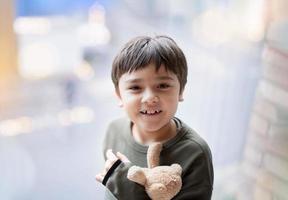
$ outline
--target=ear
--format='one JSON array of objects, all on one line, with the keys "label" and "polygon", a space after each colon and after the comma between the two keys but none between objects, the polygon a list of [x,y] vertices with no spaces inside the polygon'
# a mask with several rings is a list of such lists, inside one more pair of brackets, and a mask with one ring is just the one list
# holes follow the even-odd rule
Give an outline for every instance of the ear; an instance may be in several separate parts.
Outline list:
[{"label": "ear", "polygon": [[123,107],[123,104],[119,89],[118,87],[116,88],[115,89],[115,95],[117,96],[118,100],[118,105],[119,107]]},{"label": "ear", "polygon": [[182,172],[182,167],[178,164],[172,164],[171,166],[180,177]]},{"label": "ear", "polygon": [[179,96],[178,101],[179,99],[179,103],[180,102],[184,101],[183,92],[184,88],[180,93]]},{"label": "ear", "polygon": [[145,173],[143,169],[137,166],[133,166],[129,168],[127,176],[128,179],[141,185],[144,185],[146,181],[146,177]]}]

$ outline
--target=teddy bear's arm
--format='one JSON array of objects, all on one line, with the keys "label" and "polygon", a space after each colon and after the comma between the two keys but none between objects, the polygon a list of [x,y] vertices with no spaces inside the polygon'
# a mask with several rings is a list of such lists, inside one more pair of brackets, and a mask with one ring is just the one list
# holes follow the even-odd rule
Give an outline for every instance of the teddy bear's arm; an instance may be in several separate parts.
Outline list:
[{"label": "teddy bear's arm", "polygon": [[161,153],[162,148],[162,144],[158,142],[156,143],[154,143],[149,146],[147,153],[147,162],[148,168],[153,168],[159,165],[160,151]]},{"label": "teddy bear's arm", "polygon": [[142,168],[141,168],[137,166],[133,166],[129,168],[127,176],[128,179],[137,183],[141,185],[144,185],[146,181],[146,177],[145,173]]}]

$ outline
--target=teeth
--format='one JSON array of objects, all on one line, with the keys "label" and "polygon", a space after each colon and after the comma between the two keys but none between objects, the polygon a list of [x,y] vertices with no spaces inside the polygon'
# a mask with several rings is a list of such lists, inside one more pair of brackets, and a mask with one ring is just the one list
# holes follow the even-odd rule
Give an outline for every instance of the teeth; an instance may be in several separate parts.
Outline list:
[{"label": "teeth", "polygon": [[147,115],[157,114],[161,112],[161,110],[144,110],[140,112],[143,114],[149,114]]}]

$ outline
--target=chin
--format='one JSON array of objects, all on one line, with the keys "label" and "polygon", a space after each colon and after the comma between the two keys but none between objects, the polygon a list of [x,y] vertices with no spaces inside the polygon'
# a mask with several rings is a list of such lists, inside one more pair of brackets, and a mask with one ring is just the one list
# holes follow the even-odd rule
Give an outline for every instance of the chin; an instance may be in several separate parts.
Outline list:
[{"label": "chin", "polygon": [[150,133],[149,132],[153,133],[158,131],[162,128],[160,127],[143,127],[142,130],[145,130],[146,133]]}]

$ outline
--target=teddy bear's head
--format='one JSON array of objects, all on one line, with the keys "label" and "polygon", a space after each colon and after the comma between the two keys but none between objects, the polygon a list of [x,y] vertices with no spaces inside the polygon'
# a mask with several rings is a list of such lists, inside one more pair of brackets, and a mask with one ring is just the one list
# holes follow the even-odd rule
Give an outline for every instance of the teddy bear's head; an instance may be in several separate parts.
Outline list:
[{"label": "teddy bear's head", "polygon": [[137,166],[133,166],[129,169],[127,177],[128,179],[137,183],[144,186],[147,193],[149,197],[153,200],[169,200],[173,198],[180,190],[182,186],[182,182],[181,177],[182,169],[179,164],[173,164],[170,166],[159,166],[159,158],[162,147],[162,143],[155,143],[149,146],[147,154],[148,168],[142,168]]}]

